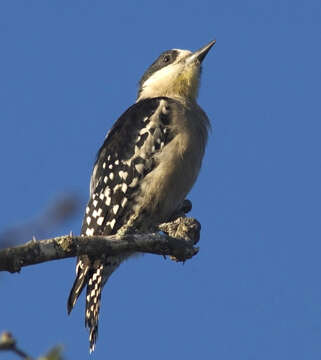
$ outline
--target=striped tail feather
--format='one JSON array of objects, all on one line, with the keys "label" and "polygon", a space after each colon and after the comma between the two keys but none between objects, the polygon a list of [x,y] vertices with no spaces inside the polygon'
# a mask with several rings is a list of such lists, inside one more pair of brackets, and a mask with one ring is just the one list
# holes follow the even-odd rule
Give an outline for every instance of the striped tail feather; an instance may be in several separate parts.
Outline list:
[{"label": "striped tail feather", "polygon": [[95,259],[91,259],[86,255],[79,257],[76,269],[76,277],[68,299],[67,308],[69,314],[73,308],[78,298],[85,286],[87,286],[86,297],[85,320],[85,325],[89,330],[90,353],[94,351],[97,338],[98,338],[98,324],[101,298],[102,290],[109,277],[119,265],[123,259],[120,257],[109,257],[102,259],[97,258]]},{"label": "striped tail feather", "polygon": [[87,283],[88,273],[90,269],[89,265],[88,265],[80,258],[79,257],[76,269],[76,277],[69,295],[67,303],[67,310],[69,315],[75,304],[83,289],[86,285]]},{"label": "striped tail feather", "polygon": [[89,328],[89,333],[90,353],[94,351],[95,346],[98,335],[98,325],[100,305],[101,296],[103,285],[102,281],[103,279],[103,265],[101,264],[96,268],[91,270],[88,278],[89,280],[87,284],[86,302],[85,321],[85,326]]}]

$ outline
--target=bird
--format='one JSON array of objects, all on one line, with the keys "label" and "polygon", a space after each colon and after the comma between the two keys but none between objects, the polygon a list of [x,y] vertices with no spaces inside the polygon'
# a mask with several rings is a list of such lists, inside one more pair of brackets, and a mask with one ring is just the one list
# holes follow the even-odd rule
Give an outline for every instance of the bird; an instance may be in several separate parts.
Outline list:
[{"label": "bird", "polygon": [[[85,236],[102,235],[123,235],[135,232],[142,233],[157,229],[160,224],[167,222],[182,204],[197,179],[204,154],[210,127],[209,119],[197,102],[203,60],[217,40],[213,40],[196,51],[175,49],[164,51],[145,72],[140,80],[136,102],[123,113],[111,128],[97,154],[90,182],[90,193],[82,224],[81,235]],[[85,255],[77,257],[76,276],[67,301],[67,310],[69,315],[82,291],[86,287],[85,325],[89,330],[89,351],[94,351],[98,333],[98,324],[102,290],[109,277],[124,260],[134,253],[125,253],[117,256],[102,254],[98,258]]]}]

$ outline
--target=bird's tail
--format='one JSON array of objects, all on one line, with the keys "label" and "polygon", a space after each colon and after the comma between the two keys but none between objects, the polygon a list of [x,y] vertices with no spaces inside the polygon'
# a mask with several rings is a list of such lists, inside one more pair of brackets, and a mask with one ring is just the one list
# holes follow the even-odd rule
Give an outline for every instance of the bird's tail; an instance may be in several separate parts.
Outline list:
[{"label": "bird's tail", "polygon": [[101,299],[101,295],[103,287],[113,272],[118,267],[122,260],[120,257],[109,256],[108,258],[105,258],[103,264],[100,259],[96,259],[91,268],[87,276],[88,281],[87,282],[86,305],[85,318],[85,326],[89,329],[89,333],[90,353],[94,351],[96,342],[98,335],[98,325],[100,305]]},{"label": "bird's tail", "polygon": [[90,266],[80,258],[79,258],[77,263],[76,272],[76,277],[69,295],[67,303],[67,310],[69,315],[71,312],[76,302],[84,287],[87,283],[88,275],[89,269],[90,271]]},{"label": "bird's tail", "polygon": [[98,325],[100,305],[101,295],[102,290],[103,286],[102,279],[103,281],[103,266],[101,263],[99,266],[91,270],[88,279],[86,298],[85,324],[85,326],[89,328],[89,333],[90,353],[94,350],[96,342],[98,335]]},{"label": "bird's tail", "polygon": [[104,263],[100,258],[93,261],[91,261],[87,256],[79,257],[76,270],[77,275],[70,293],[67,306],[68,310],[68,313],[70,313],[83,289],[87,284],[85,317],[85,325],[89,330],[90,353],[94,350],[98,334],[98,325],[100,304],[102,289],[109,277],[118,266],[123,259],[119,257],[110,257],[104,259]]}]

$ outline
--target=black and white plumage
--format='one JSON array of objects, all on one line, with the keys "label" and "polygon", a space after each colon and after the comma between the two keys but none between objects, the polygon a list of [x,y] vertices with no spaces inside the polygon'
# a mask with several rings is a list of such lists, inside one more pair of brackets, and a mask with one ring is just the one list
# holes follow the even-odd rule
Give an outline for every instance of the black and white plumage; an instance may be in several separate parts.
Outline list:
[{"label": "black and white plumage", "polygon": [[[158,225],[169,220],[172,214],[179,208],[198,176],[205,148],[209,123],[206,115],[196,103],[201,64],[203,59],[215,42],[212,42],[194,53],[186,50],[172,50],[164,52],[151,66],[141,79],[137,102],[133,105],[119,118],[110,131],[98,153],[90,184],[90,196],[82,226],[81,233],[88,236],[101,235],[124,234],[130,232],[145,232],[157,229]],[[124,254],[120,256],[109,256],[103,254],[98,258],[92,258],[86,255],[79,257],[76,269],[76,278],[68,298],[68,313],[72,310],[83,288],[87,285],[85,323],[89,329],[90,352],[94,349],[98,332],[98,319],[102,289],[108,278],[121,262],[132,254]]]}]

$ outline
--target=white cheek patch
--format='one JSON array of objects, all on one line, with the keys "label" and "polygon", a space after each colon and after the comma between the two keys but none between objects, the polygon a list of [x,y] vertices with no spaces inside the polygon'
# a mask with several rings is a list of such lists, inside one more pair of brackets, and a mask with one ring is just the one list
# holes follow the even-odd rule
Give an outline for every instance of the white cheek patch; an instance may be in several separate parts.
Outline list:
[{"label": "white cheek patch", "polygon": [[140,94],[137,100],[138,101],[144,98],[160,96],[168,96],[168,92],[171,87],[175,82],[177,78],[185,69],[186,65],[183,59],[189,55],[193,53],[187,50],[173,49],[179,53],[174,63],[172,63],[160,69],[151,75],[142,85]]},{"label": "white cheek patch", "polygon": [[146,80],[142,85],[142,89],[147,89],[155,84],[157,84],[157,86],[161,86],[161,85],[165,86],[171,80],[180,72],[180,67],[182,71],[183,69],[183,65],[181,64],[171,64],[157,71]]},{"label": "white cheek patch", "polygon": [[180,62],[183,58],[191,54],[192,52],[187,50],[173,49],[175,50],[179,53],[174,63],[168,65],[161,69],[157,71],[146,80],[142,85],[143,89],[153,85],[155,83],[159,84],[163,82],[167,83],[181,71],[184,69],[184,65]]}]

